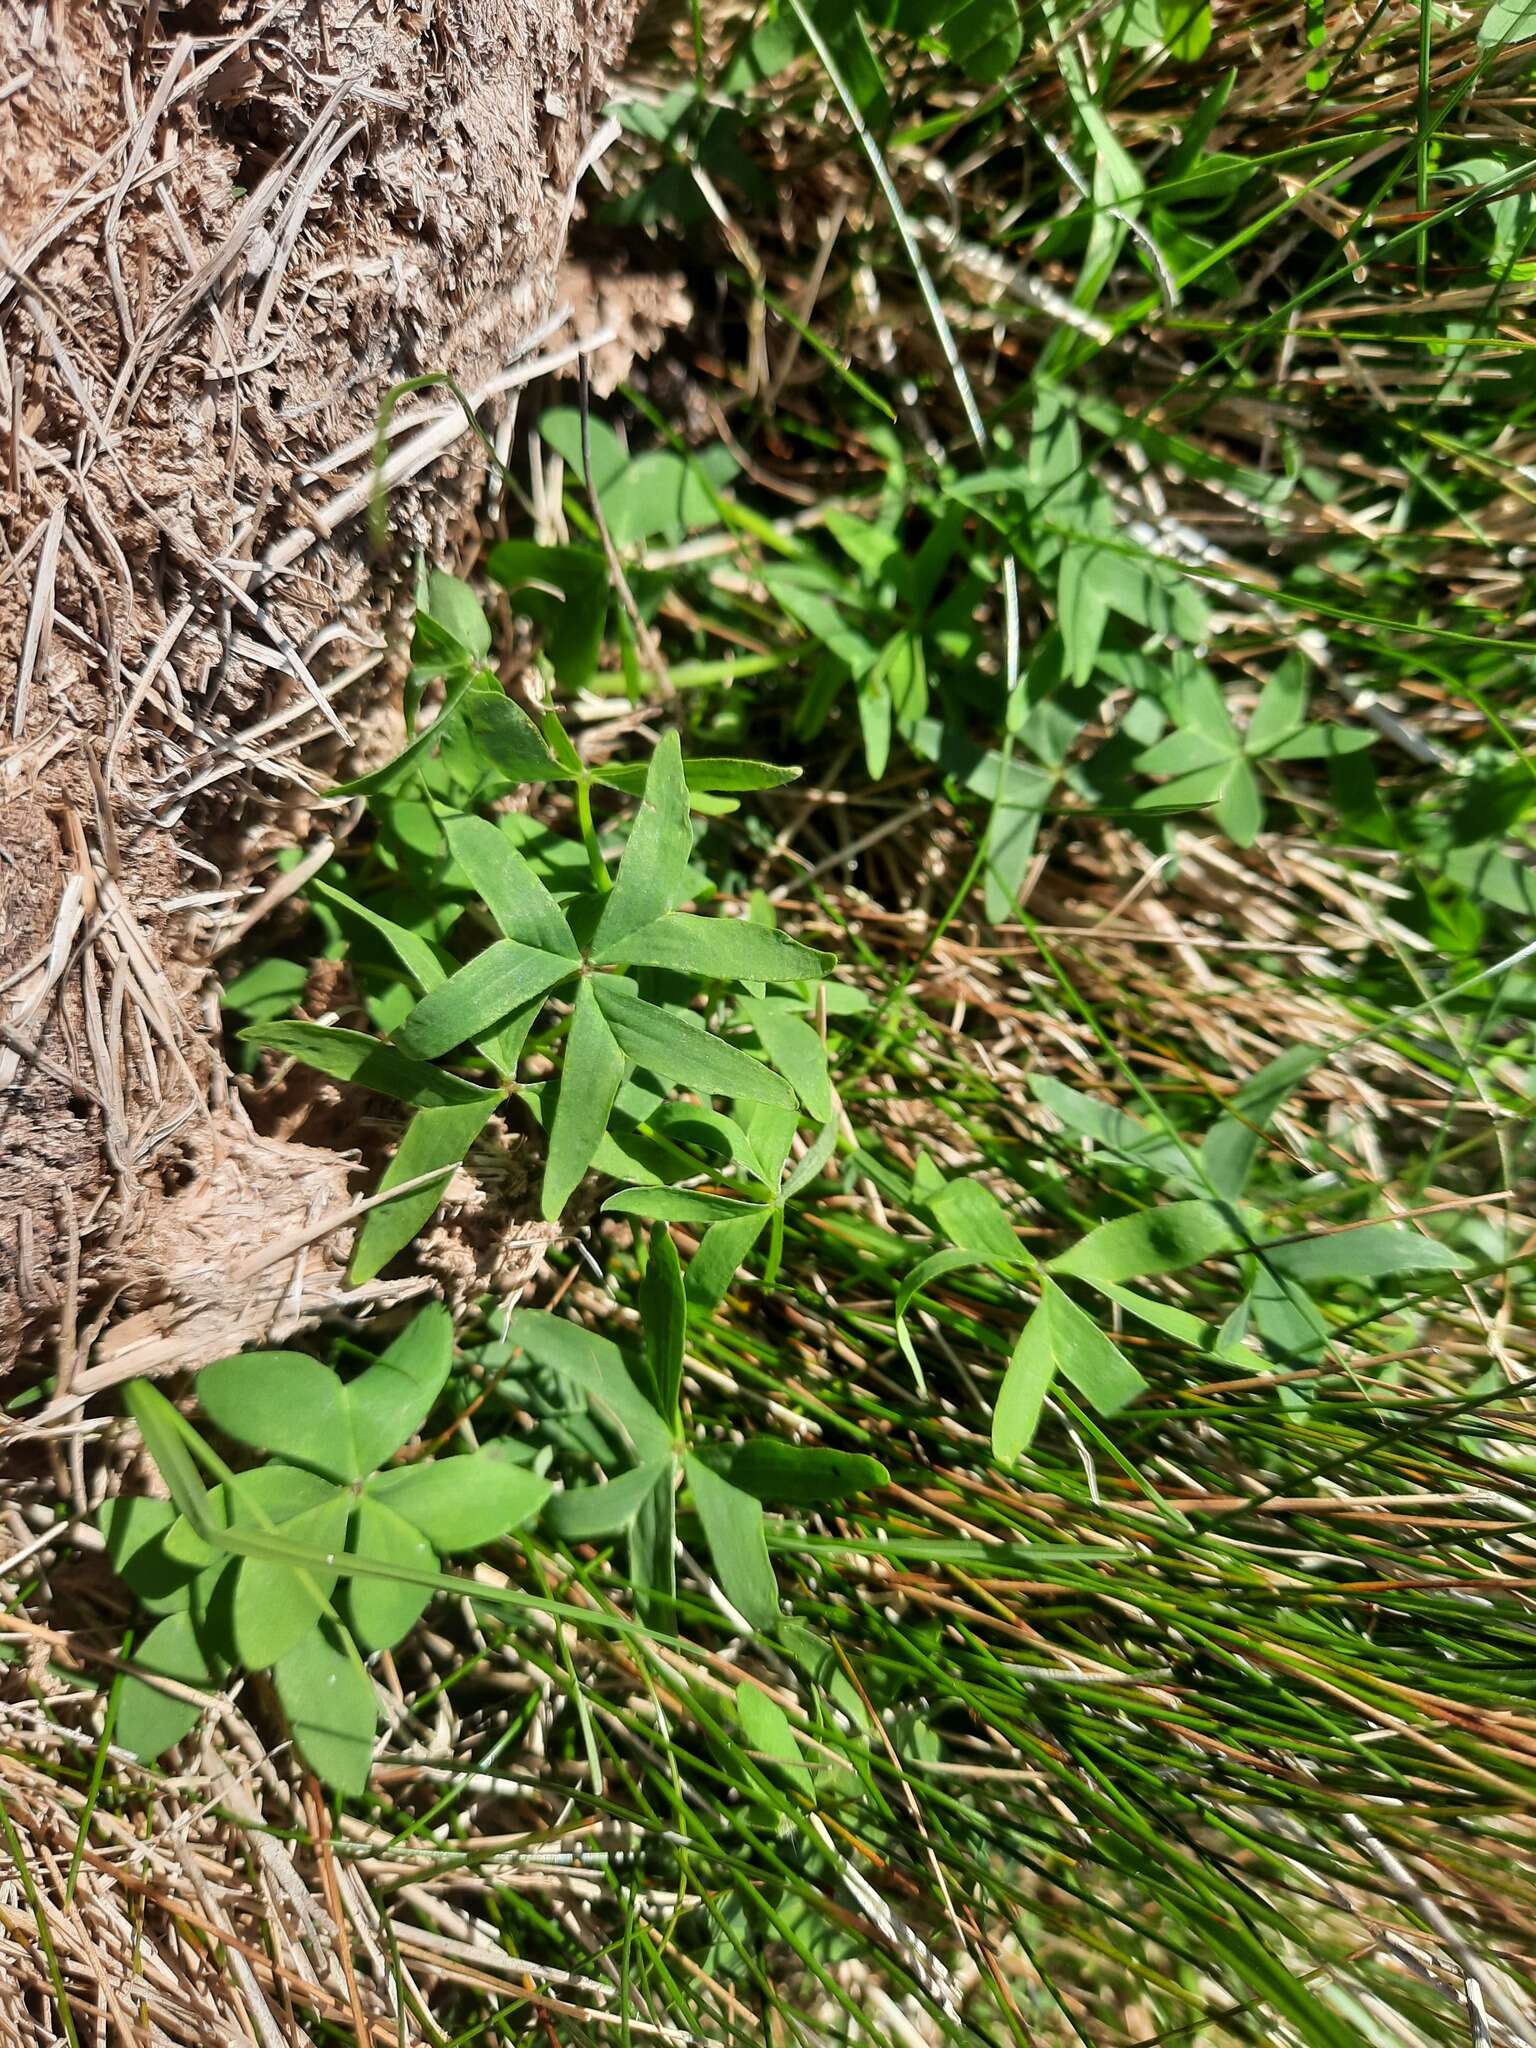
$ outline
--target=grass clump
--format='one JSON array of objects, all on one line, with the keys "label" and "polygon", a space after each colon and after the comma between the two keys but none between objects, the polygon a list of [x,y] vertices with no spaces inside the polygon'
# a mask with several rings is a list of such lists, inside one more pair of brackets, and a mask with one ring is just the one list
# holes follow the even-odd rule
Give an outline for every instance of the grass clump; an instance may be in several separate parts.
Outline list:
[{"label": "grass clump", "polygon": [[[215,1583],[247,1586],[224,1656],[258,1672],[241,1711],[347,1798],[243,1815],[348,1888],[347,2011],[398,2039],[1135,2043],[1498,2044],[1536,2039],[1532,1809],[1532,1075],[1529,461],[1533,35],[1520,7],[1116,5],[788,5],[658,14],[644,30],[590,244],[680,271],[700,316],[606,405],[544,409],[479,561],[422,588],[403,753],[358,785],[365,819],[225,990],[256,1109],[287,1087],[272,1052],[310,1062],[367,1111],[390,1151],[354,1273],[398,1273],[462,1167],[551,1248],[520,1304],[473,1284],[394,1428],[385,1491],[483,1468],[496,1495],[470,1544],[381,1528],[372,1480],[249,1424],[263,1361],[216,1366],[195,1424],[141,1389],[130,1398],[162,1475]],[[364,1685],[375,1756],[335,1761],[250,1607],[281,1584]],[[221,1520],[206,1483],[260,1497],[258,1447],[352,1495]],[[316,1336],[305,1384],[332,1408],[375,1383],[352,1333]],[[111,1707],[146,1757],[192,1727],[119,1686]],[[115,1822],[151,1796],[116,1763],[92,1797]],[[320,1991],[298,2006],[317,2040],[345,2023]],[[322,961],[327,1021],[293,1014]],[[491,1171],[521,1148],[540,1186]]]}]

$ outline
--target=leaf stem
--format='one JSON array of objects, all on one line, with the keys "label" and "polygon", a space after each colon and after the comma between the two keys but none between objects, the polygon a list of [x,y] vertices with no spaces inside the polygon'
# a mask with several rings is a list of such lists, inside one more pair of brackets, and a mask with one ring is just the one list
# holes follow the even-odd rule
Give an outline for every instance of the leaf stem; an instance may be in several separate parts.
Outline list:
[{"label": "leaf stem", "polygon": [[600,892],[606,893],[612,889],[612,879],[601,851],[592,811],[590,778],[584,774],[576,781],[576,797],[578,820],[594,884]]},{"label": "leaf stem", "polygon": [[769,1244],[761,1283],[764,1288],[770,1288],[775,1284],[780,1268],[784,1248],[785,1228],[785,1213],[782,1203],[775,1203],[771,1213]]}]

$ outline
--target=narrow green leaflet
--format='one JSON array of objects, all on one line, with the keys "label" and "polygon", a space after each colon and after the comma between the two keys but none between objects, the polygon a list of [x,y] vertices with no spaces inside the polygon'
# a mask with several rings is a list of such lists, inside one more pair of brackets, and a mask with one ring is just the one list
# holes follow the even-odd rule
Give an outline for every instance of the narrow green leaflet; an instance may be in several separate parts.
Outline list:
[{"label": "narrow green leaflet", "polygon": [[[1307,706],[1307,675],[1305,661],[1298,655],[1291,655],[1280,663],[1262,690],[1249,723],[1246,738],[1247,752],[1263,755],[1300,728],[1304,722]],[[1187,0],[1175,0],[1175,4],[1187,4]]]},{"label": "narrow green leaflet", "polygon": [[882,780],[887,770],[894,727],[894,710],[883,653],[879,662],[859,684],[856,703],[864,746],[866,772],[872,781]]},{"label": "narrow green leaflet", "polygon": [[1236,737],[1218,737],[1198,727],[1178,728],[1138,754],[1135,764],[1140,773],[1178,777],[1191,776],[1213,767],[1224,774],[1236,751]]},{"label": "narrow green leaflet", "polygon": [[1213,807],[1213,819],[1236,845],[1247,848],[1254,844],[1264,823],[1265,809],[1263,794],[1253,770],[1246,760],[1238,759],[1229,768]]},{"label": "narrow green leaflet", "polygon": [[1071,680],[1082,686],[1092,679],[1110,612],[1109,588],[1118,567],[1118,557],[1086,542],[1072,542],[1064,549],[1058,570],[1057,615]]},{"label": "narrow green leaflet", "polygon": [[767,1204],[709,1224],[688,1269],[689,1298],[699,1307],[714,1307],[722,1300],[733,1279],[758,1242],[769,1221],[771,1210]]},{"label": "narrow green leaflet", "polygon": [[412,1058],[434,1060],[500,1023],[521,1006],[543,997],[578,971],[579,960],[505,938],[492,944],[416,1005],[395,1035],[397,1045]]},{"label": "narrow green leaflet", "polygon": [[363,923],[385,940],[420,991],[426,993],[447,979],[447,971],[429,942],[361,901],[317,878],[307,885],[307,894],[337,911],[342,918],[351,917]]},{"label": "narrow green leaflet", "polygon": [[826,1046],[816,1028],[802,1015],[778,1000],[746,997],[737,1002],[738,1011],[748,1023],[774,1066],[788,1079],[807,1112],[823,1125],[835,1114],[835,1100],[830,1077]]},{"label": "narrow green leaflet", "polygon": [[1304,1287],[1326,1282],[1352,1282],[1363,1285],[1412,1276],[1456,1272],[1465,1261],[1450,1247],[1413,1229],[1383,1223],[1319,1233],[1299,1241],[1263,1249],[1266,1260],[1283,1274]]},{"label": "narrow green leaflet", "polygon": [[1201,1353],[1211,1353],[1241,1362],[1251,1360],[1252,1354],[1244,1352],[1236,1343],[1226,1344],[1217,1331],[1196,1315],[1153,1297],[1113,1283],[1098,1283],[1098,1291],[1134,1318]]},{"label": "narrow green leaflet", "polygon": [[621,1189],[603,1203],[603,1213],[623,1214],[658,1222],[680,1222],[690,1225],[710,1225],[719,1221],[742,1220],[750,1216],[766,1219],[769,1206],[711,1194],[694,1189],[658,1186]]},{"label": "narrow green leaflet", "polygon": [[689,1454],[684,1460],[685,1473],[720,1585],[728,1601],[755,1630],[766,1632],[774,1626],[779,1614],[778,1590],[767,1548],[762,1507],[758,1500],[719,1476],[699,1459]]},{"label": "narrow green leaflet", "polygon": [[562,910],[527,861],[512,847],[505,835],[487,820],[477,817],[461,817],[448,820],[445,834],[454,859],[492,915],[504,936],[547,953],[578,962],[581,953]]},{"label": "narrow green leaflet", "polygon": [[249,1015],[258,1021],[282,1016],[300,1001],[309,983],[310,969],[305,963],[269,955],[225,984],[220,995],[221,1007],[232,1013]]},{"label": "narrow green leaflet", "polygon": [[421,1109],[484,1102],[494,1105],[499,1096],[458,1076],[412,1058],[386,1042],[341,1027],[295,1021],[253,1025],[240,1032],[241,1039],[297,1059],[316,1070]]},{"label": "narrow green leaflet", "polygon": [[1106,1417],[1116,1414],[1146,1389],[1146,1380],[1097,1325],[1067,1294],[1049,1280],[1042,1287],[1042,1303],[1047,1309],[1058,1368],[1096,1412]]},{"label": "narrow green leaflet", "polygon": [[998,1462],[1013,1465],[1032,1442],[1058,1366],[1046,1311],[1043,1302],[1028,1319],[1015,1344],[993,1409],[992,1448]]},{"label": "narrow green leaflet", "polygon": [[592,980],[584,978],[578,986],[549,1136],[541,1203],[544,1220],[555,1221],[591,1166],[603,1138],[625,1070],[625,1056],[611,1026],[598,1004]]},{"label": "narrow green leaflet", "polygon": [[1001,922],[1012,917],[1026,876],[1042,816],[1056,782],[1055,774],[1000,751],[978,747],[938,719],[926,717],[915,720],[904,734],[913,750],[992,806],[987,833],[985,912],[990,921]]},{"label": "narrow green leaflet", "polygon": [[376,1191],[381,1195],[430,1173],[437,1177],[367,1212],[355,1242],[348,1277],[354,1287],[374,1278],[416,1234],[438,1207],[452,1172],[459,1165],[496,1108],[499,1098],[493,1095],[474,1103],[419,1110],[411,1121]]},{"label": "narrow green leaflet", "polygon": [[1177,1271],[1217,1256],[1243,1250],[1248,1242],[1233,1213],[1212,1202],[1181,1201],[1117,1219],[1097,1227],[1064,1254],[1049,1262],[1051,1271],[1096,1283],[1113,1283]]},{"label": "narrow green leaflet", "polygon": [[666,1619],[676,1592],[676,1518],[677,1512],[676,1463],[670,1456],[655,1468],[655,1481],[643,1498],[630,1527],[627,1546],[628,1573],[636,1591],[637,1607],[642,1619],[653,1622]]},{"label": "narrow green leaflet", "polygon": [[350,1796],[361,1796],[367,1786],[377,1724],[377,1705],[373,1687],[349,1635],[329,1619],[310,1629],[273,1669],[273,1681],[300,1755],[329,1786]]},{"label": "narrow green leaflet", "polygon": [[777,1502],[795,1506],[821,1506],[885,1485],[890,1477],[885,1466],[874,1457],[811,1445],[793,1445],[762,1436],[747,1443],[734,1453],[726,1475],[733,1486],[764,1502]]},{"label": "narrow green leaflet", "polygon": [[1160,19],[1170,54],[1180,61],[1191,63],[1198,61],[1210,44],[1213,30],[1210,0],[1159,0]]},{"label": "narrow green leaflet", "polygon": [[1066,1377],[1094,1410],[1105,1417],[1117,1413],[1146,1389],[1145,1379],[1095,1323],[1049,1278],[1043,1282],[1040,1301],[1015,1346],[993,1414],[993,1450],[1001,1463],[1014,1463],[1033,1440],[1045,1399],[1057,1374]]},{"label": "narrow green leaflet", "polygon": [[775,1189],[781,1181],[800,1123],[798,1110],[792,1105],[753,1103],[737,1103],[736,1107],[751,1156],[749,1171],[768,1189]]},{"label": "narrow green leaflet", "polygon": [[738,1686],[735,1698],[736,1711],[747,1745],[762,1760],[780,1768],[808,1794],[814,1789],[812,1775],[805,1762],[788,1717],[763,1688],[748,1678]]},{"label": "narrow green leaflet", "polygon": [[397,1467],[376,1476],[368,1485],[369,1496],[413,1524],[440,1555],[475,1549],[498,1539],[535,1516],[551,1495],[550,1483],[529,1469],[513,1466],[483,1451]]},{"label": "narrow green leaflet", "polygon": [[840,1134],[835,1115],[823,1125],[816,1138],[784,1180],[780,1192],[781,1202],[786,1202],[801,1192],[821,1175],[836,1153]]},{"label": "narrow green leaflet", "polygon": [[674,730],[663,738],[649,764],[639,811],[626,844],[614,885],[606,900],[594,940],[594,957],[614,959],[620,942],[673,909],[686,889],[693,840],[679,738]]},{"label": "narrow green leaflet", "polygon": [[609,976],[593,981],[597,1002],[622,1050],[640,1066],[664,1081],[687,1087],[700,1094],[731,1096],[788,1108],[794,1107],[794,1096],[789,1084],[753,1056],[662,1009],[628,993]]},{"label": "narrow green leaflet", "polygon": [[[802,770],[749,759],[725,757],[692,757],[683,761],[684,781],[689,792],[738,793],[782,786],[800,777]],[[646,763],[606,763],[592,771],[592,781],[633,796],[642,792],[649,769]]]},{"label": "narrow green leaflet", "polygon": [[1369,749],[1376,743],[1377,735],[1368,728],[1347,727],[1335,724],[1319,725],[1314,724],[1282,739],[1266,750],[1265,758],[1274,761],[1318,759],[1337,760]]},{"label": "narrow green leaflet", "polygon": [[957,1248],[1007,1260],[1022,1261],[1021,1245],[1000,1200],[978,1180],[966,1178],[949,1181],[923,1197],[940,1230]]},{"label": "narrow green leaflet", "polygon": [[687,1302],[679,1256],[666,1224],[657,1224],[650,1233],[648,1262],[638,1294],[646,1360],[651,1375],[658,1414],[674,1429],[680,1426],[679,1403],[683,1375],[687,1316]]},{"label": "narrow green leaflet", "polygon": [[708,1160],[727,1158],[755,1180],[764,1180],[760,1163],[744,1123],[706,1104],[684,1099],[658,1101],[644,1117],[655,1137],[678,1147],[679,1163],[701,1156]]},{"label": "narrow green leaflet", "polygon": [[628,1532],[654,1489],[664,1481],[670,1488],[672,1463],[670,1456],[637,1467],[602,1485],[567,1488],[553,1496],[544,1512],[543,1523],[556,1537],[571,1543],[599,1541]]},{"label": "narrow green leaflet", "polygon": [[596,963],[668,968],[708,979],[732,981],[802,981],[823,978],[835,964],[835,956],[802,945],[771,928],[743,920],[674,912],[610,940],[600,927],[599,944],[593,956]]}]

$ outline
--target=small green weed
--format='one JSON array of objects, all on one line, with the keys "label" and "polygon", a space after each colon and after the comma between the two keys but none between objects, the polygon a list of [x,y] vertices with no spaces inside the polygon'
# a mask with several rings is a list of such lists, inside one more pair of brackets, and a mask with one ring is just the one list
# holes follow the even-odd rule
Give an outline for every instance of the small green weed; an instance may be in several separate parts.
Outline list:
[{"label": "small green weed", "polygon": [[[107,1502],[100,1518],[110,1561],[156,1623],[135,1651],[141,1671],[199,1689],[224,1684],[238,1671],[267,1670],[301,1755],[328,1784],[355,1795],[366,1787],[378,1716],[376,1695],[362,1660],[406,1637],[442,1580],[438,1558],[483,1548],[534,1518],[550,1495],[549,1483],[502,1440],[468,1453],[391,1466],[389,1460],[419,1432],[447,1382],[453,1355],[452,1322],[445,1308],[423,1309],[375,1361],[350,1380],[301,1352],[253,1352],[211,1364],[197,1382],[202,1413],[226,1438],[271,1456],[262,1465],[234,1472],[151,1386],[136,1386],[130,1404],[171,1492],[171,1499],[121,1498]],[[197,1703],[131,1675],[120,1694],[117,1738],[134,1753],[153,1758],[181,1739],[200,1717]]]},{"label": "small green weed", "polygon": [[[1525,2037],[1536,2002],[1529,1831],[1532,1129],[1531,457],[1529,7],[1385,5],[771,0],[653,14],[600,225],[638,259],[681,269],[701,316],[600,420],[551,406],[530,429],[527,503],[510,469],[475,584],[423,579],[400,758],[348,788],[364,817],[224,994],[259,1103],[274,1051],[401,1104],[403,1131],[355,1247],[359,1281],[402,1254],[497,1118],[543,1153],[539,1208],[564,1226],[533,1307],[470,1303],[444,1369],[436,1311],[397,1341],[435,1361],[383,1438],[437,1427],[405,1462],[309,1456],[372,1373],[329,1331],[315,1361],[215,1366],[195,1433],[151,1388],[128,1395],[173,1500],[110,1510],[112,1552],[153,1603],[164,1550],[186,1551],[144,1661],[200,1686],[267,1653],[300,1753],[355,1793],[375,1734],[361,1663],[387,1640],[395,1704],[366,1812],[399,1928],[447,1900],[487,1954],[614,1973],[627,2025],[719,2042],[1430,2044]],[[482,1571],[394,1495],[483,1469],[499,1503]],[[485,1788],[524,1839],[586,1862],[569,1923],[486,1845]],[[302,1609],[352,1718],[329,1751],[277,1625]],[[465,1981],[431,2015],[446,2039],[520,2038],[529,2009]],[[123,1687],[127,1733],[146,1752],[190,1725],[190,1704]],[[296,1018],[314,960],[331,961],[334,1024]],[[644,718],[667,736],[640,760],[621,736]],[[449,1726],[451,1763],[410,1768]],[[430,1632],[396,1633],[437,1592]]]},{"label": "small green weed", "polygon": [[[393,763],[346,788],[373,801],[395,845],[393,908],[422,907],[415,923],[399,921],[324,878],[315,893],[345,931],[361,924],[394,958],[376,1014],[395,1019],[389,1041],[342,1028],[267,1018],[245,1027],[245,1039],[387,1096],[415,1111],[377,1192],[403,1192],[372,1210],[359,1233],[350,1268],[354,1283],[374,1278],[430,1218],[452,1173],[513,1087],[531,1033],[550,1000],[566,993],[556,1077],[519,1091],[547,1132],[541,1212],[556,1221],[590,1169],[651,1183],[700,1169],[676,1140],[698,1117],[668,1117],[663,1090],[676,1083],[769,1113],[781,1142],[776,1188],[802,1103],[827,1120],[833,1107],[824,1050],[804,1011],[833,960],[762,922],[708,917],[679,907],[710,886],[694,865],[690,804],[785,782],[795,773],[740,759],[683,760],[676,734],[666,736],[646,768],[585,768],[552,712],[536,728],[483,665],[490,629],[467,586],[438,574],[417,617],[413,682],[443,677],[443,712]],[[466,807],[529,783],[570,784],[581,824],[579,841],[539,840],[526,855],[526,813],[487,820]],[[594,787],[637,794],[640,804],[613,874],[593,817]],[[488,922],[497,936],[458,965],[439,943],[454,925],[481,937]],[[714,1030],[695,1009],[746,985]],[[460,1051],[481,1082],[440,1063]],[[798,996],[767,998],[766,984],[799,989]],[[751,1139],[734,1124],[728,1130],[751,1155]]]}]

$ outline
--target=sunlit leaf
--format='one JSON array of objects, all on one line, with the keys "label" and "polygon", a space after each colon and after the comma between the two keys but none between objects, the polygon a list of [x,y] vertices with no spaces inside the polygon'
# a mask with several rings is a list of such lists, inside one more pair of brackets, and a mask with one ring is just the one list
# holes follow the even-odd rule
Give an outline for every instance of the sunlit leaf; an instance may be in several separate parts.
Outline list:
[{"label": "sunlit leaf", "polygon": [[411,1121],[375,1192],[380,1195],[430,1174],[433,1178],[390,1201],[368,1211],[358,1232],[348,1273],[350,1283],[358,1286],[375,1277],[411,1239],[436,1210],[452,1176],[496,1108],[499,1098],[492,1096],[479,1102],[419,1110]]},{"label": "sunlit leaf", "polygon": [[354,1472],[360,1476],[377,1468],[420,1430],[447,1381],[453,1358],[453,1321],[448,1309],[434,1301],[416,1313],[375,1362],[345,1387],[345,1406],[352,1436]]},{"label": "sunlit leaf", "polygon": [[529,1469],[513,1466],[483,1451],[391,1468],[369,1481],[368,1495],[412,1524],[440,1555],[475,1549],[498,1539],[537,1515],[551,1494],[549,1482]]},{"label": "sunlit leaf", "polygon": [[577,959],[505,938],[494,943],[417,1004],[395,1036],[398,1047],[416,1060],[434,1060],[496,1025],[521,1006],[546,995],[578,970]]},{"label": "sunlit leaf", "polygon": [[637,1065],[665,1081],[690,1088],[700,1094],[735,1097],[790,1108],[795,1100],[789,1085],[755,1057],[621,989],[610,976],[592,981],[597,1001],[621,1048]]},{"label": "sunlit leaf", "polygon": [[1067,1252],[1050,1261],[1051,1272],[1093,1281],[1117,1282],[1176,1271],[1244,1248],[1247,1240],[1230,1211],[1211,1202],[1183,1200],[1100,1224]]},{"label": "sunlit leaf", "polygon": [[1067,1379],[1098,1414],[1113,1416],[1146,1389],[1143,1377],[1092,1319],[1048,1278],[1043,1284],[1040,1301],[1016,1343],[993,1414],[993,1448],[1000,1462],[1013,1463],[1032,1442],[1043,1404],[1058,1373]]},{"label": "sunlit leaf", "polygon": [[366,1790],[377,1724],[377,1704],[373,1687],[349,1635],[327,1619],[309,1630],[273,1669],[273,1681],[293,1738],[302,1757],[325,1783],[348,1796],[359,1796]]},{"label": "sunlit leaf", "polygon": [[[346,1581],[345,1609],[352,1632],[363,1649],[374,1650],[393,1647],[410,1632],[431,1598],[430,1589],[404,1580],[359,1573]],[[360,1558],[392,1568],[423,1572],[435,1570],[437,1561],[433,1549],[421,1532],[387,1505],[365,1493],[357,1499],[351,1533],[350,1548]]]},{"label": "sunlit leaf", "polygon": [[691,1454],[684,1461],[687,1480],[720,1585],[728,1601],[754,1629],[770,1630],[779,1614],[778,1590],[767,1548],[762,1506],[754,1497],[726,1481]]},{"label": "sunlit leaf", "polygon": [[479,817],[458,817],[447,820],[446,836],[452,855],[506,938],[557,956],[579,961],[580,951],[562,910],[529,864],[495,825]]},{"label": "sunlit leaf", "polygon": [[671,1457],[644,1464],[605,1484],[568,1488],[552,1496],[544,1512],[544,1525],[557,1537],[572,1543],[599,1541],[629,1531],[650,1494],[663,1479],[670,1485]]},{"label": "sunlit leaf", "polygon": [[612,940],[600,943],[593,956],[599,963],[661,967],[692,974],[700,978],[733,981],[801,981],[817,979],[831,971],[836,956],[809,948],[768,927],[743,920],[674,912]]},{"label": "sunlit leaf", "polygon": [[[194,1728],[203,1710],[197,1705],[130,1675],[123,1681],[115,1726],[115,1738],[128,1752],[146,1762],[155,1759]],[[178,1612],[160,1621],[136,1647],[131,1662],[147,1673],[206,1690],[213,1675],[189,1614]]]},{"label": "sunlit leaf", "polygon": [[336,1373],[312,1357],[297,1352],[256,1350],[214,1362],[200,1374],[196,1388],[203,1414],[228,1436],[255,1449],[267,1451],[340,1480],[358,1477],[344,1389]]},{"label": "sunlit leaf", "polygon": [[544,1220],[555,1221],[589,1170],[604,1135],[625,1068],[624,1053],[596,998],[593,981],[585,978],[578,985],[549,1135],[541,1201]]},{"label": "sunlit leaf", "polygon": [[754,1681],[747,1679],[739,1683],[735,1696],[735,1705],[746,1743],[762,1760],[779,1767],[807,1793],[812,1789],[813,1781],[788,1718],[774,1700]]},{"label": "sunlit leaf", "polygon": [[666,1224],[657,1223],[649,1235],[649,1256],[638,1294],[645,1358],[651,1375],[656,1407],[663,1419],[676,1425],[683,1374],[687,1319],[687,1302],[679,1256]]},{"label": "sunlit leaf", "polygon": [[666,734],[651,758],[638,814],[630,832],[612,890],[607,897],[594,939],[595,956],[614,959],[619,943],[674,908],[685,892],[692,847],[692,829],[679,738],[674,730]]}]

